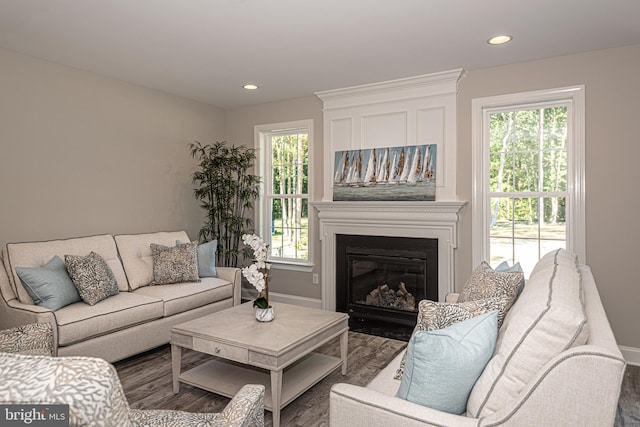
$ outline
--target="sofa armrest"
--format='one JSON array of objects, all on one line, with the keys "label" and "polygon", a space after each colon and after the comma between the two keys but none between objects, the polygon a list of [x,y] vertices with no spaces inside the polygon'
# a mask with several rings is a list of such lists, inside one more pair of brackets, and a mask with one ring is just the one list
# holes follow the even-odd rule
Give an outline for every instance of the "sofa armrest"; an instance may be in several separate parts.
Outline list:
[{"label": "sofa armrest", "polygon": [[103,359],[87,357],[53,357],[0,353],[0,404],[69,404],[68,426],[128,426],[128,415],[129,407],[115,368]]},{"label": "sofa armrest", "polygon": [[233,284],[233,306],[241,304],[241,272],[239,268],[233,267],[216,267],[217,273],[219,278],[229,281]]},{"label": "sofa armrest", "polygon": [[132,427],[164,426],[199,426],[204,427],[211,426],[212,421],[219,415],[216,413],[193,413],[177,410],[155,409],[136,409],[130,408],[128,414],[130,423]]},{"label": "sofa armrest", "polygon": [[479,420],[459,415],[454,415],[429,408],[367,388],[349,384],[339,383],[332,387],[330,393],[330,426],[335,427],[343,426],[348,427],[397,426],[409,427],[414,426],[450,426],[455,427],[476,426]]},{"label": "sofa armrest", "polygon": [[545,365],[527,385],[513,402],[509,403],[506,407],[483,418],[479,425],[527,425],[533,420],[539,425],[603,426],[614,424],[618,400],[625,369],[625,362],[619,353],[600,346],[585,345],[572,348],[562,353]]},{"label": "sofa armrest", "polygon": [[265,386],[249,384],[242,387],[221,413],[194,413],[176,410],[150,409],[151,410],[129,409],[129,416],[132,426],[186,426],[219,427],[264,427],[264,398]]},{"label": "sofa armrest", "polygon": [[54,314],[50,309],[32,304],[24,304],[15,299],[8,301],[0,298],[0,329],[5,329],[35,323],[48,323],[52,325],[53,333],[53,341],[54,355],[57,355],[57,323]]},{"label": "sofa armrest", "polygon": [[249,384],[242,387],[216,419],[211,424],[212,427],[260,427],[264,426],[264,402],[265,388],[263,385]]}]

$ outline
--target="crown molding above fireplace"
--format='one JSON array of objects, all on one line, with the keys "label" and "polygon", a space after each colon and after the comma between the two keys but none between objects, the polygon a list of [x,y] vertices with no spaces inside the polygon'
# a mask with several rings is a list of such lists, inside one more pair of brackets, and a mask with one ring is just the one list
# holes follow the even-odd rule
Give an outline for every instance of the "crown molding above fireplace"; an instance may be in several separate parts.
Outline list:
[{"label": "crown molding above fireplace", "polygon": [[336,235],[344,234],[376,236],[433,238],[438,239],[438,299],[443,301],[446,294],[454,291],[454,251],[457,245],[458,212],[467,203],[463,201],[435,201],[433,202],[315,202],[311,204],[317,209],[320,222],[320,238],[322,242],[322,305],[324,309],[335,311],[336,307]]}]

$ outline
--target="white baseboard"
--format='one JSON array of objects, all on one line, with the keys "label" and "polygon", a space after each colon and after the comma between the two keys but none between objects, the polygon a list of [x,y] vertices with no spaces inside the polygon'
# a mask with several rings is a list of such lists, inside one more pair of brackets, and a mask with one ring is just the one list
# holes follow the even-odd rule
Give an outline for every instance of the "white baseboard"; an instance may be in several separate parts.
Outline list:
[{"label": "white baseboard", "polygon": [[629,347],[623,346],[619,346],[620,351],[621,351],[626,362],[630,365],[640,366],[640,348]]},{"label": "white baseboard", "polygon": [[[312,298],[292,295],[279,293],[269,292],[269,299],[272,301],[295,305],[312,308],[322,309],[322,303],[321,299]],[[243,289],[242,292],[242,300],[252,300],[256,298],[255,293],[248,292]]]}]

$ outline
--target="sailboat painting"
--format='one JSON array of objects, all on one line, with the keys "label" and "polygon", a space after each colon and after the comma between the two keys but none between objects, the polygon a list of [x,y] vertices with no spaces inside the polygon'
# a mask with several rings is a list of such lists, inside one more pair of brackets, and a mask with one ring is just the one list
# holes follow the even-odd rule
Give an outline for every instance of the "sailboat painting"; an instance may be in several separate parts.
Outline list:
[{"label": "sailboat painting", "polygon": [[333,184],[333,201],[434,201],[436,190],[436,144],[431,144],[421,145],[339,151],[335,153]]}]

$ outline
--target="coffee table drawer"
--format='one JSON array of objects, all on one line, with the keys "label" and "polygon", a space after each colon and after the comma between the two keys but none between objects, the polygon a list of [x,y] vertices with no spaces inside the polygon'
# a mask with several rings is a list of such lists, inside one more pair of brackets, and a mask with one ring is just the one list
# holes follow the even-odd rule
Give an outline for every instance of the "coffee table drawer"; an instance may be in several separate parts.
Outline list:
[{"label": "coffee table drawer", "polygon": [[195,337],[193,339],[193,350],[213,355],[219,357],[239,362],[246,363],[248,362],[248,349],[236,346],[216,342]]}]

